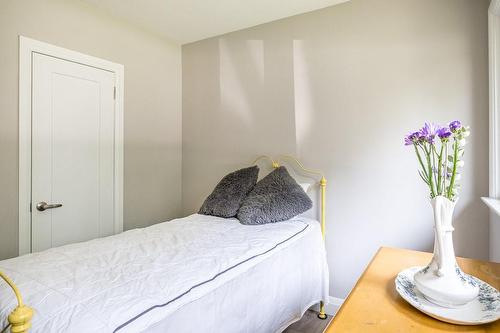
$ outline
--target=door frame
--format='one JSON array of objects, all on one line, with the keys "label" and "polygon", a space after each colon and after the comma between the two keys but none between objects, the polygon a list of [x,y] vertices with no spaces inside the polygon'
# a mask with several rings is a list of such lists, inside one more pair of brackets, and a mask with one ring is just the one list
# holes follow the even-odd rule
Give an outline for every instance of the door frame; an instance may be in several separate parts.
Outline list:
[{"label": "door frame", "polygon": [[500,87],[500,35],[499,31],[500,27],[500,0],[492,0],[489,7],[488,14],[489,50],[489,115],[489,198],[500,199],[500,178],[498,174],[500,170],[500,96],[498,90]]},{"label": "door frame", "polygon": [[114,233],[123,232],[123,160],[124,138],[123,126],[124,66],[119,64],[46,43],[19,35],[19,221],[19,255],[31,253],[32,247],[31,220],[31,172],[32,112],[32,58],[34,53],[38,53],[85,65],[115,73],[115,101],[114,174]]},{"label": "door frame", "polygon": [[499,94],[500,85],[500,0],[491,0],[488,12],[489,61],[489,197],[481,198],[490,209],[489,227],[490,231],[489,238],[489,257],[490,261],[500,261],[500,246],[496,241],[500,235],[500,179],[499,175],[500,169],[500,92]]}]

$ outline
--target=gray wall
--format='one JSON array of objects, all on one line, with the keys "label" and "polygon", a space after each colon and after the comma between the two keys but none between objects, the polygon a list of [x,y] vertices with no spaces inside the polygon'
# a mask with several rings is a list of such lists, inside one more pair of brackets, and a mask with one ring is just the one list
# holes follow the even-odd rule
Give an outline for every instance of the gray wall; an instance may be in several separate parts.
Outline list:
[{"label": "gray wall", "polygon": [[18,35],[22,35],[119,63],[125,65],[125,137],[124,224],[126,229],[145,226],[181,215],[181,165],[181,50],[179,46],[124,22],[113,18],[78,1],[48,0],[1,0],[0,7],[0,200],[0,259],[16,256],[18,252]]},{"label": "gray wall", "polygon": [[380,245],[431,251],[433,242],[432,217],[425,187],[417,175],[417,162],[412,150],[403,146],[402,136],[427,120],[442,123],[458,118],[472,127],[472,133],[466,154],[463,187],[455,215],[455,244],[458,255],[479,258],[488,257],[488,211],[480,201],[480,196],[488,194],[488,131],[487,0],[354,0],[341,5],[182,46],[183,87],[183,210],[186,215],[197,210],[205,197],[224,174],[249,162],[259,154],[296,154],[308,166],[323,169],[328,180],[327,247],[331,276],[331,295],[344,298]]}]

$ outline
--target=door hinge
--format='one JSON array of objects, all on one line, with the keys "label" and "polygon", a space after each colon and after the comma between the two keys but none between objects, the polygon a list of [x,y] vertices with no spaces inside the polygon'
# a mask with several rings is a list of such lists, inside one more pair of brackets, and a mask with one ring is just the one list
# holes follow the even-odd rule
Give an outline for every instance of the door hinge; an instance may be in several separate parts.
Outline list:
[{"label": "door hinge", "polygon": [[113,97],[115,101],[116,99],[116,86],[114,86],[113,93]]}]

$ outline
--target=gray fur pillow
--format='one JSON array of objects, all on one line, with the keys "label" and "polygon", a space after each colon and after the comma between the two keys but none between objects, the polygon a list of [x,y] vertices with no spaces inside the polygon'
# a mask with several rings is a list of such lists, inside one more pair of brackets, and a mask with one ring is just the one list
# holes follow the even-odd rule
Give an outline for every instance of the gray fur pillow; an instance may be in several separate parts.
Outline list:
[{"label": "gray fur pillow", "polygon": [[285,167],[279,167],[273,171],[257,183],[255,187],[245,199],[239,209],[237,217],[242,224],[262,224],[283,221],[287,220],[306,211],[312,207],[312,201],[302,188],[290,175]]},{"label": "gray fur pillow", "polygon": [[210,215],[227,218],[236,216],[242,202],[247,195],[253,188],[257,182],[259,169],[257,166],[250,167],[238,170],[227,175],[218,183],[212,193],[207,197],[199,211],[199,214]]}]

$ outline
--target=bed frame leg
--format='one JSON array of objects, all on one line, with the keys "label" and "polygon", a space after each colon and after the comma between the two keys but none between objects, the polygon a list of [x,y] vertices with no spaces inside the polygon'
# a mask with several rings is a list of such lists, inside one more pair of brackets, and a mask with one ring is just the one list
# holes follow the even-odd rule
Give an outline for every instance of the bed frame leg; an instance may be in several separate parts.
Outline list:
[{"label": "bed frame leg", "polygon": [[27,333],[31,326],[31,321],[33,314],[33,310],[25,305],[23,305],[15,308],[8,317],[8,321],[11,326],[11,333]]},{"label": "bed frame leg", "polygon": [[22,298],[18,289],[14,282],[2,272],[0,270],[0,279],[3,279],[12,289],[17,299],[18,305],[8,316],[8,320],[10,328],[11,333],[26,333],[31,327],[31,320],[33,316],[33,310],[29,307],[23,304]]},{"label": "bed frame leg", "polygon": [[320,303],[320,310],[318,315],[317,316],[319,319],[323,320],[327,319],[327,316],[324,309],[324,303],[322,300]]}]

